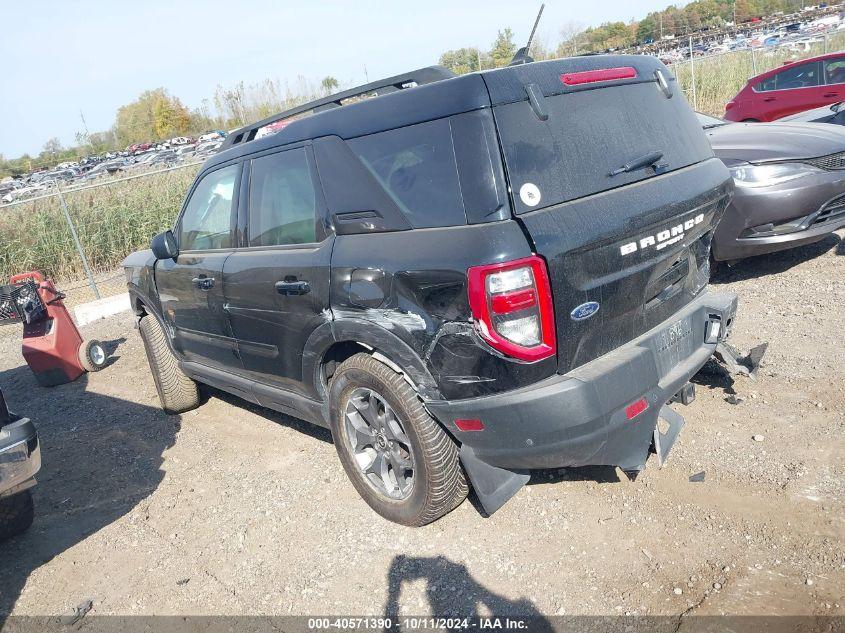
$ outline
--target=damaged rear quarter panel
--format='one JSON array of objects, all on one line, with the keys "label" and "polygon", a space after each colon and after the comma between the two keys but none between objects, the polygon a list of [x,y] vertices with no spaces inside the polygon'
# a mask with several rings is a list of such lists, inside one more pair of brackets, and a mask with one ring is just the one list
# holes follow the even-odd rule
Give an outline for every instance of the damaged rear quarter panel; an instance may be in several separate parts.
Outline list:
[{"label": "damaged rear quarter panel", "polygon": [[[474,331],[467,295],[467,269],[472,266],[506,261],[529,256],[532,252],[517,222],[508,220],[486,224],[380,233],[338,236],[332,255],[331,304],[335,320],[365,321],[391,332],[408,345],[422,361],[437,383],[443,399],[459,399],[495,393],[533,383],[555,372],[555,359],[529,364],[502,357],[484,344]],[[380,350],[390,358],[390,350]]]}]

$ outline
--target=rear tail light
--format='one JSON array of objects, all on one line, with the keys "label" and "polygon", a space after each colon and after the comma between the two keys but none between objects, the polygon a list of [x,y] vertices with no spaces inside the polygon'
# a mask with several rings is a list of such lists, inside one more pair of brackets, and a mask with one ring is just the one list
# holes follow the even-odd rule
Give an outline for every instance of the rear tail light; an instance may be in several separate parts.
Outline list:
[{"label": "rear tail light", "polygon": [[730,101],[726,103],[725,110],[727,111],[731,109],[736,105],[734,101]]},{"label": "rear tail light", "polygon": [[479,335],[494,348],[503,353],[518,359],[528,361],[537,361],[554,355],[556,351],[554,314],[549,279],[545,260],[535,255],[530,257],[504,263],[471,267],[468,271],[468,295],[474,321]]},{"label": "rear tail light", "polygon": [[564,85],[576,85],[615,80],[637,78],[637,71],[632,67],[617,67],[615,68],[610,68],[569,73],[561,74],[560,79]]}]

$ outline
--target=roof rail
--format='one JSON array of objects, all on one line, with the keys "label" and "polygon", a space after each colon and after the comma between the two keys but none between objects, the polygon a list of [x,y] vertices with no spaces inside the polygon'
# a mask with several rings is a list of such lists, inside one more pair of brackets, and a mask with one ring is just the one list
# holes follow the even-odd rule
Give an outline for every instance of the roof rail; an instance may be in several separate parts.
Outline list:
[{"label": "roof rail", "polygon": [[284,111],[238,129],[229,134],[219,149],[222,151],[232,146],[254,140],[258,131],[262,128],[274,123],[308,112],[314,113],[343,106],[343,101],[356,97],[373,94],[378,96],[417,86],[455,77],[456,75],[442,66],[430,66],[373,82],[324,97]]}]

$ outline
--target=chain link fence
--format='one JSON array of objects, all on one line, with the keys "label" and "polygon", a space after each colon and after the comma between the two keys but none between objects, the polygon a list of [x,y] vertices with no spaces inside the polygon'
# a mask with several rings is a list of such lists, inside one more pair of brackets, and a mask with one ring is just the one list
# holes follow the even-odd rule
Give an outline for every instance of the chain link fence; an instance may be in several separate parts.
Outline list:
[{"label": "chain link fence", "polygon": [[732,51],[696,57],[693,48],[693,39],[689,38],[688,47],[689,59],[668,64],[671,70],[684,90],[686,97],[695,110],[720,118],[724,113],[726,104],[745,84],[752,77],[792,61],[845,49],[845,31],[836,31],[806,38],[803,43],[791,42],[780,46]]},{"label": "chain link fence", "polygon": [[[125,275],[120,267],[122,261],[131,251],[148,247],[152,235],[172,226],[185,195],[201,164],[197,162],[125,177],[108,177],[102,181],[79,187],[57,184],[46,194],[0,206],[0,284],[18,272],[37,270],[48,276],[67,297],[65,302],[70,308],[94,300],[117,295],[126,291]],[[0,327],[0,336],[8,336],[21,330],[19,323]]]}]

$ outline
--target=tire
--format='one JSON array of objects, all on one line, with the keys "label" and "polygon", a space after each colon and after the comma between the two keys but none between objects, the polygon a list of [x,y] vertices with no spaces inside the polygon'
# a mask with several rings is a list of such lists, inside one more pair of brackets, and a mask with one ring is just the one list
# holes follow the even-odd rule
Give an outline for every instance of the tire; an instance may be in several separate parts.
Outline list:
[{"label": "tire", "polygon": [[108,362],[109,357],[101,342],[95,339],[91,339],[83,342],[78,351],[79,362],[84,369],[89,372],[97,372],[104,368]]},{"label": "tire", "polygon": [[23,533],[31,526],[34,518],[34,506],[30,489],[11,496],[0,498],[0,542]]},{"label": "tire", "polygon": [[139,329],[145,348],[150,367],[163,410],[168,413],[180,413],[197,407],[200,402],[200,397],[197,383],[187,376],[180,368],[177,360],[167,343],[163,329],[155,317],[148,315],[141,318],[139,325]]},{"label": "tire", "polygon": [[[371,508],[386,519],[406,526],[421,526],[436,520],[458,506],[466,498],[469,487],[459,460],[457,444],[427,412],[415,392],[401,375],[368,354],[359,353],[344,361],[334,374],[329,390],[331,432],[339,458],[354,487]],[[382,476],[366,470],[372,469],[377,457],[368,465],[361,465],[367,454],[378,456],[376,445],[380,442],[390,444],[383,449],[391,456],[396,449],[408,467],[399,466],[403,474],[396,477],[397,462],[390,461],[391,466],[383,465]],[[392,423],[383,425],[389,439],[378,440],[379,431],[362,442],[352,419],[365,423],[373,415],[370,408],[374,404],[383,414],[375,417],[380,420],[393,419]],[[404,491],[401,482],[410,470],[411,482]],[[388,427],[395,423],[399,423],[398,433],[391,432]],[[359,410],[354,403],[367,405]],[[388,484],[393,486],[391,492],[385,488]]]}]

